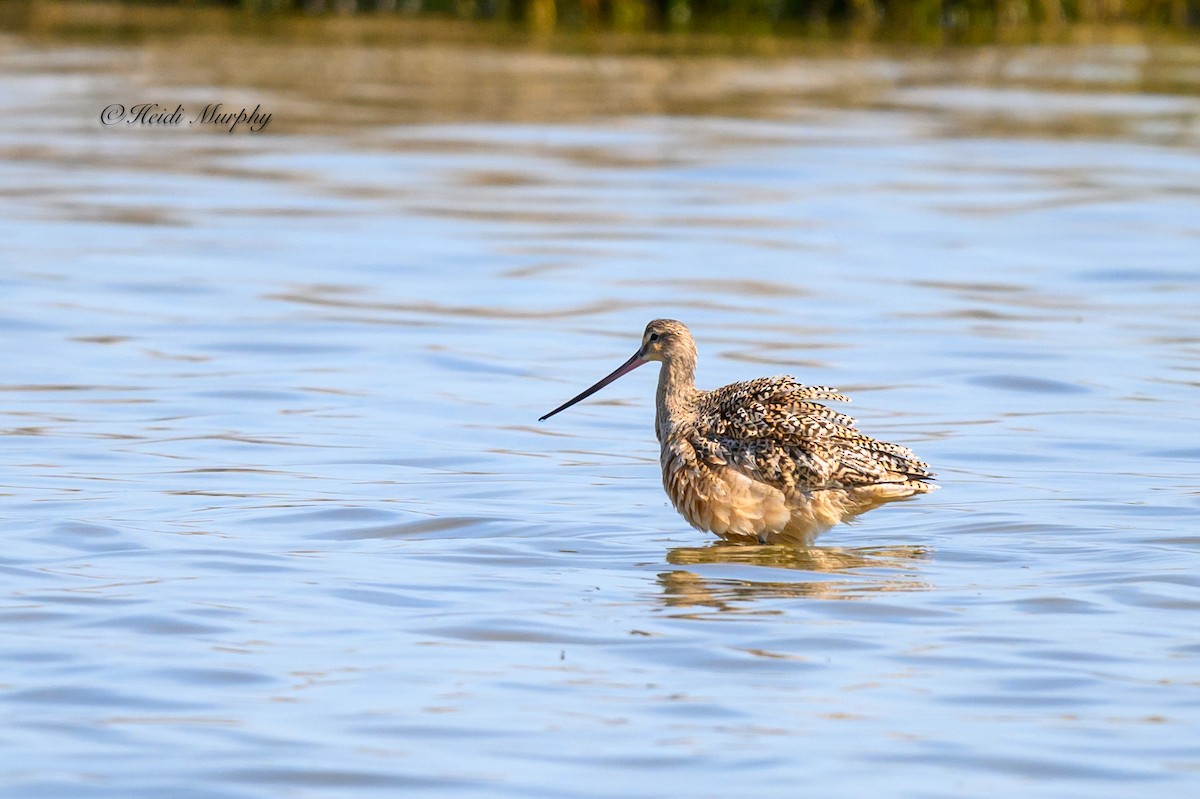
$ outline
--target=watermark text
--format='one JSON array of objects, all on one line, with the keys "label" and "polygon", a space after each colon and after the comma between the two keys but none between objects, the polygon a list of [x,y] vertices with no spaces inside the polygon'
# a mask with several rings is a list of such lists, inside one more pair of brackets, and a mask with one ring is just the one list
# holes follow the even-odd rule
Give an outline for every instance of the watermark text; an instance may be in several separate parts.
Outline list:
[{"label": "watermark text", "polygon": [[129,106],[115,103],[107,106],[100,112],[100,123],[105,126],[125,125],[132,126],[212,126],[225,129],[229,133],[234,133],[240,127],[255,133],[260,132],[269,125],[273,114],[262,110],[261,105],[257,105],[251,110],[244,107],[236,110],[225,108],[222,103],[209,104],[197,113],[191,113],[180,103],[173,108],[155,103],[142,103]]}]

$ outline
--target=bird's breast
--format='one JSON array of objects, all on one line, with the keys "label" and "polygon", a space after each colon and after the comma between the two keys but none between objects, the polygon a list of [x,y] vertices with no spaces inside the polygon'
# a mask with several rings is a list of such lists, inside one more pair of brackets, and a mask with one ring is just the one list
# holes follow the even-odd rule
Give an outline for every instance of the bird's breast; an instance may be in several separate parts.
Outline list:
[{"label": "bird's breast", "polygon": [[664,488],[673,505],[693,527],[725,537],[756,538],[765,532],[784,529],[792,515],[782,492],[767,484],[753,479],[733,468],[716,452],[704,453],[712,447],[699,447],[685,435],[674,435],[663,438],[661,456]]}]

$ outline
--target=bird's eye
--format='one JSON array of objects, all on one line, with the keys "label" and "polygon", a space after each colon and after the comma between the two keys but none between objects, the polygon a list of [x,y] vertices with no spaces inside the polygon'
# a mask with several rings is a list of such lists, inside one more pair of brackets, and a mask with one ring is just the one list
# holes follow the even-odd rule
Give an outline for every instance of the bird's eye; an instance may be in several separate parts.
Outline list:
[{"label": "bird's eye", "polygon": [[650,335],[649,340],[650,342],[654,342],[659,340],[660,336],[660,334],[656,333],[654,333]]}]

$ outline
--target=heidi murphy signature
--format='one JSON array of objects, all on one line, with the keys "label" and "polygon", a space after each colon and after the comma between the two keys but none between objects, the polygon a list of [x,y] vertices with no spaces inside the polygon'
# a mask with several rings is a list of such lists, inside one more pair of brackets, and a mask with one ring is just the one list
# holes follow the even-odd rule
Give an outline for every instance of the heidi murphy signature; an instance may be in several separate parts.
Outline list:
[{"label": "heidi murphy signature", "polygon": [[104,108],[100,114],[100,122],[106,127],[120,124],[146,126],[179,126],[185,122],[189,125],[210,125],[227,128],[227,133],[232,133],[241,125],[245,125],[250,132],[260,132],[271,122],[271,113],[261,111],[261,106],[257,104],[252,111],[245,108],[235,111],[226,111],[220,103],[206,105],[198,114],[190,117],[181,103],[173,110],[155,103],[143,103],[128,107],[114,103]]}]

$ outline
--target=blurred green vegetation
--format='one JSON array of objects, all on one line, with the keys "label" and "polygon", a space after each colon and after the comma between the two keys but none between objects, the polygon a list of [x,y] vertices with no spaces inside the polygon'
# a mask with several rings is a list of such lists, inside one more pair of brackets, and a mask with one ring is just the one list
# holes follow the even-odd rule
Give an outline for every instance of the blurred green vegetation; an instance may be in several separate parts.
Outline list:
[{"label": "blurred green vegetation", "polygon": [[1200,0],[2,0],[10,20],[34,14],[44,6],[67,7],[86,14],[88,8],[146,8],[190,10],[239,10],[255,16],[272,18],[341,16],[483,20],[532,32],[597,32],[821,36],[921,42],[979,42],[1022,39],[1035,40],[1075,26],[1131,26],[1186,32],[1200,31]]},{"label": "blurred green vegetation", "polygon": [[921,37],[925,32],[947,30],[980,30],[1031,25],[1129,23],[1169,26],[1200,26],[1200,0],[210,0],[259,12],[447,14],[462,18],[495,18],[521,22],[538,29],[596,27],[624,30],[754,30],[782,32],[829,27],[862,27]]}]

